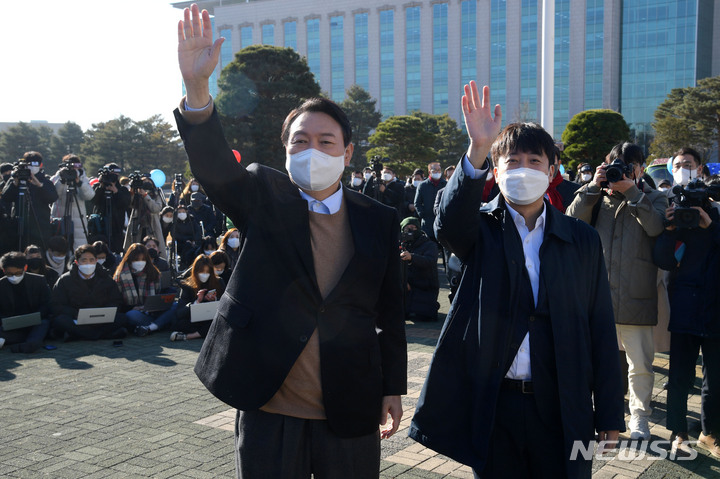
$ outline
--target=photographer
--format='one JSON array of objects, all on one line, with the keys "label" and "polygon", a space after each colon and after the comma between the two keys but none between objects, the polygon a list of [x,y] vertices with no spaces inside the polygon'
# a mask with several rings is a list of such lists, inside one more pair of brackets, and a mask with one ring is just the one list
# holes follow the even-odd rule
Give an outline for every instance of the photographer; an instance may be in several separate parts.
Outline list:
[{"label": "photographer", "polygon": [[[717,386],[720,379],[720,276],[720,215],[716,206],[711,203],[711,199],[720,199],[720,185],[707,187],[700,179],[693,180],[683,188],[681,178],[680,185],[674,187],[675,204],[666,209],[666,230],[658,237],[653,250],[653,259],[659,267],[670,272],[668,291],[670,303],[670,322],[668,328],[671,334],[670,360],[667,403],[667,429],[672,432],[672,452],[680,456],[693,454],[688,445],[687,400],[689,388],[694,383],[696,363],[702,349],[703,378],[701,400],[701,432],[698,443],[709,449],[713,455],[720,458],[720,443],[716,442],[720,434],[720,391]],[[692,158],[682,169],[698,171],[703,167]]]},{"label": "photographer", "polygon": [[90,201],[95,197],[95,192],[91,186],[82,165],[80,158],[73,154],[68,154],[62,158],[60,167],[54,176],[49,180],[54,184],[58,199],[52,207],[52,216],[56,218],[69,218],[72,222],[72,230],[66,230],[66,239],[74,243],[70,246],[74,249],[88,242],[84,223],[86,216],[86,201]]},{"label": "photographer", "polygon": [[7,203],[13,203],[12,216],[16,221],[16,226],[11,233],[23,236],[19,238],[15,235],[16,243],[22,248],[30,244],[39,244],[44,246],[50,234],[50,205],[59,199],[53,183],[43,174],[42,167],[43,159],[41,154],[35,151],[25,152],[22,159],[17,162],[11,174],[11,178],[5,184],[2,194],[3,201]]},{"label": "photographer", "polygon": [[367,181],[363,189],[363,193],[390,207],[395,208],[399,218],[403,208],[404,192],[404,186],[396,180],[395,173],[392,168],[379,162],[379,160],[373,159],[373,167],[380,170],[380,177],[373,176]]},{"label": "photographer", "polygon": [[439,286],[437,268],[438,249],[436,243],[428,238],[420,228],[420,220],[414,217],[406,217],[401,224],[401,246],[400,257],[405,269],[406,284],[404,286],[406,319],[417,321],[437,321]]},{"label": "photographer", "polygon": [[119,174],[121,170],[116,164],[111,163],[98,170],[99,180],[94,186],[95,195],[92,201],[93,205],[93,213],[99,214],[103,220],[105,235],[108,241],[108,245],[113,252],[123,253],[123,230],[125,223],[125,214],[131,204],[131,193],[125,188],[121,187],[119,180]]},{"label": "photographer", "polygon": [[[158,239],[162,234],[160,215],[164,205],[156,187],[150,178],[142,175],[137,171],[130,175],[131,209],[129,221],[124,240],[123,249],[127,250],[131,244],[140,243],[145,236],[152,236]],[[159,250],[160,256],[166,257],[165,247],[163,243]]]},{"label": "photographer", "polygon": [[641,147],[630,143],[620,143],[613,148],[603,164],[596,169],[593,181],[579,188],[573,201],[567,208],[566,214],[593,225],[600,235],[610,286],[618,340],[627,357],[630,419],[629,426],[631,439],[651,439],[648,422],[654,375],[652,365],[654,357],[653,328],[657,323],[658,308],[657,289],[657,268],[652,261],[653,239],[662,233],[667,200],[665,195],[649,186],[642,178],[645,161]]}]

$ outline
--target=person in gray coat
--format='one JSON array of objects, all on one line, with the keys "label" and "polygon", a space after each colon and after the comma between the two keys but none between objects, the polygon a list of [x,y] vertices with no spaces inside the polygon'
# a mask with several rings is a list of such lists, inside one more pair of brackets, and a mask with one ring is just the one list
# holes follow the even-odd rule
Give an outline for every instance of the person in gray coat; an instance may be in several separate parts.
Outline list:
[{"label": "person in gray coat", "polygon": [[[58,218],[64,218],[66,213],[66,207],[70,208],[69,214],[73,224],[72,236],[73,244],[69,246],[74,250],[81,245],[87,244],[86,230],[87,226],[86,202],[94,198],[95,192],[90,184],[85,171],[82,167],[82,163],[79,157],[73,154],[64,155],[59,169],[50,179],[54,186],[59,199],[53,204],[51,212],[52,216]],[[72,201],[68,206],[67,197],[69,190],[76,192]]]}]

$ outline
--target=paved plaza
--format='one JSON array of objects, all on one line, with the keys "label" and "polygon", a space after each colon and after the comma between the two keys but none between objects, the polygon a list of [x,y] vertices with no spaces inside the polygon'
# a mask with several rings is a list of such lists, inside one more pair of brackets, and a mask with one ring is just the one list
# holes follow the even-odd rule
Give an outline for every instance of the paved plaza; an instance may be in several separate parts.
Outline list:
[{"label": "paved plaza", "polygon": [[[84,342],[49,342],[58,348],[29,355],[12,354],[7,347],[0,350],[0,478],[234,478],[233,437],[234,411],[210,395],[195,377],[192,369],[201,345],[200,340],[177,343],[169,342],[169,333],[162,332],[142,338],[127,337],[121,346],[113,346],[112,341]],[[407,429],[424,380],[441,325],[433,323],[407,324],[408,344],[408,395],[404,397],[405,414],[398,434],[382,443],[381,478],[473,478],[470,469],[424,448],[407,437]],[[720,461],[698,447],[698,458],[691,461],[670,461],[652,453],[644,454],[637,448],[620,451],[624,459],[596,460],[593,467],[595,479],[654,478],[720,478]],[[665,430],[665,391],[661,390],[668,373],[668,356],[657,354],[655,362],[656,380],[651,427],[654,439],[667,439],[670,433]],[[699,373],[689,403],[692,440],[699,434]],[[441,313],[447,313],[447,289],[441,291]],[[547,447],[539,437],[538,446]]]}]

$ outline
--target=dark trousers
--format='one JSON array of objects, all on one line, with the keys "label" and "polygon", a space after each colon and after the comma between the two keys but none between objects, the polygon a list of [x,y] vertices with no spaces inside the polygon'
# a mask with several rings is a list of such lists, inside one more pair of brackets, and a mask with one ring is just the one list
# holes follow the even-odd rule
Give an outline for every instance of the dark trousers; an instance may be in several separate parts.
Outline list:
[{"label": "dark trousers", "polygon": [[16,349],[21,352],[33,352],[39,348],[46,336],[50,326],[50,320],[46,319],[42,319],[40,325],[31,326],[8,331],[3,331],[0,327],[0,336],[6,340],[6,345],[18,345],[23,346]]},{"label": "dark trousers", "polygon": [[341,438],[327,428],[327,421],[304,419],[258,411],[237,411],[235,429],[236,475],[238,479],[309,479],[313,473],[315,479],[370,479],[379,477],[380,445],[379,432],[356,438]]},{"label": "dark trousers", "polygon": [[59,315],[54,318],[52,322],[52,327],[63,332],[68,334],[70,339],[80,339],[89,340],[108,339],[121,328],[127,326],[127,317],[123,314],[117,313],[113,323],[85,325],[76,325],[73,318],[67,315]]},{"label": "dark trousers", "polygon": [[667,405],[667,428],[675,433],[687,433],[687,398],[689,390],[693,385],[696,377],[696,362],[701,348],[703,356],[703,364],[702,368],[703,376],[701,398],[701,424],[704,434],[720,434],[720,338],[706,338],[689,334],[671,333],[670,366]]},{"label": "dark trousers", "polygon": [[[494,426],[492,431],[488,458],[485,468],[481,471],[474,470],[475,479],[510,478],[514,479],[533,478],[550,478],[554,479],[567,477],[561,418],[557,417],[553,422],[556,426],[548,428],[548,418],[541,417],[534,394],[524,394],[518,391],[501,390],[498,399]],[[588,460],[587,477],[590,478],[591,464]]]}]

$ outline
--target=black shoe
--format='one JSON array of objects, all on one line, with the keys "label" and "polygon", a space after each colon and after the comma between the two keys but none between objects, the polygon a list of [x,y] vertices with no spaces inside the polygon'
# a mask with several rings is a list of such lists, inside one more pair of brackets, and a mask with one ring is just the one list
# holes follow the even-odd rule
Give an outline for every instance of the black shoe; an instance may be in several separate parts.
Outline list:
[{"label": "black shoe", "polygon": [[141,326],[136,326],[133,332],[136,336],[141,337],[147,336],[150,331],[150,329],[146,326],[139,325]]}]

